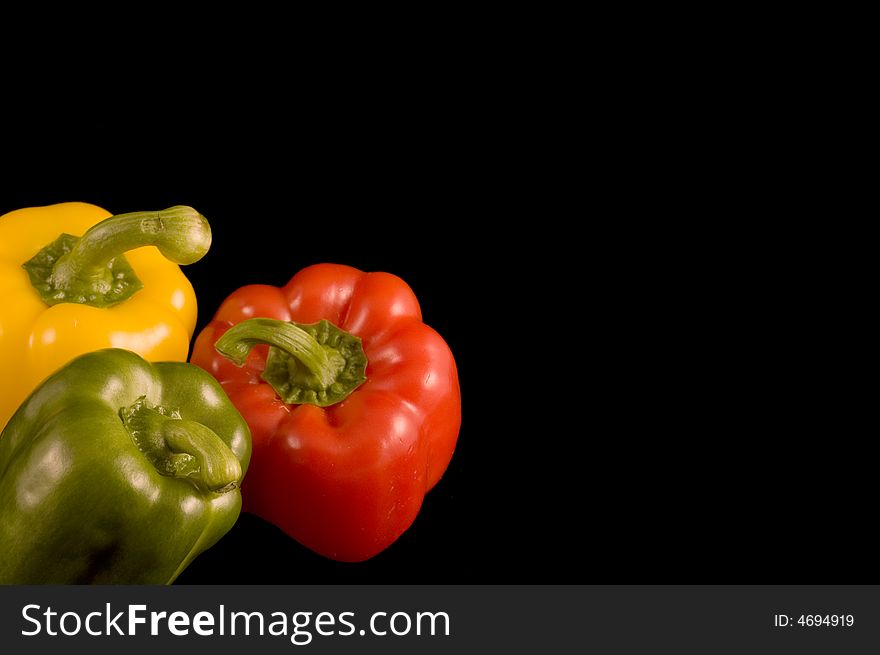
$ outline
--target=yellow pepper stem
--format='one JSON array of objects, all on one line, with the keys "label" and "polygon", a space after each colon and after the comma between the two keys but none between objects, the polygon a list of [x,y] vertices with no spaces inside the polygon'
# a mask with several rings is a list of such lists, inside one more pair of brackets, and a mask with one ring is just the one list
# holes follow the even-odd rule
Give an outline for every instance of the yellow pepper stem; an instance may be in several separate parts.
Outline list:
[{"label": "yellow pepper stem", "polygon": [[66,302],[105,307],[121,302],[143,287],[122,253],[142,246],[156,246],[164,257],[177,264],[189,264],[199,260],[207,253],[212,239],[210,227],[206,218],[189,206],[176,206],[161,211],[125,213],[113,216],[93,226],[80,239],[64,233],[22,266],[28,271],[32,284],[45,302],[50,305]]}]

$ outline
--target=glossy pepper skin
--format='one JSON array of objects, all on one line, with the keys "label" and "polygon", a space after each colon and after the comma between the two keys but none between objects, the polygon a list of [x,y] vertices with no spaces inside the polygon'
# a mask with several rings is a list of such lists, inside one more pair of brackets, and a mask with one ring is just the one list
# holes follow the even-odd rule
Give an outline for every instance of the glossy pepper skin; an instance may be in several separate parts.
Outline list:
[{"label": "glossy pepper skin", "polygon": [[[160,212],[129,214],[106,221],[112,215],[104,209],[89,204],[74,202],[16,210],[0,217],[0,359],[0,430],[19,405],[45,377],[80,354],[111,347],[130,349],[151,361],[186,361],[196,320],[196,298],[192,287],[177,264],[194,262],[206,253],[211,243],[210,228],[204,218],[190,208],[174,208]],[[65,270],[67,284],[75,291],[66,295],[61,287],[40,292],[23,266],[63,234],[81,238],[91,228],[93,237],[90,251],[79,258],[77,271]],[[121,300],[101,298],[100,289],[122,273],[107,264],[124,258],[143,287],[131,286],[132,295]],[[78,293],[85,285],[98,287],[98,293]]]},{"label": "glossy pepper skin", "polygon": [[[251,471],[243,486],[244,509],[270,521],[305,546],[331,559],[354,562],[369,559],[390,545],[414,522],[426,493],[438,482],[450,461],[457,441],[461,418],[459,385],[455,361],[443,338],[422,322],[419,304],[411,289],[399,278],[386,273],[367,273],[342,265],[320,264],[301,270],[282,288],[263,285],[244,286],[226,299],[211,322],[197,338],[191,361],[215,375],[252,429],[254,453]],[[217,351],[237,329],[247,330],[254,316],[313,325],[323,319],[360,340],[366,359],[366,378],[339,403],[318,393],[315,400],[328,406],[284,401],[265,379],[268,346],[248,344],[238,355],[241,368]],[[320,335],[326,324],[310,327]],[[273,322],[267,321],[255,326],[258,330]]]},{"label": "glossy pepper skin", "polygon": [[111,348],[79,357],[48,378],[17,411],[0,436],[0,584],[164,584],[172,582],[196,556],[214,544],[235,523],[241,508],[240,484],[247,468],[251,450],[249,428],[213,378],[193,365],[177,362],[151,364],[130,351]]}]

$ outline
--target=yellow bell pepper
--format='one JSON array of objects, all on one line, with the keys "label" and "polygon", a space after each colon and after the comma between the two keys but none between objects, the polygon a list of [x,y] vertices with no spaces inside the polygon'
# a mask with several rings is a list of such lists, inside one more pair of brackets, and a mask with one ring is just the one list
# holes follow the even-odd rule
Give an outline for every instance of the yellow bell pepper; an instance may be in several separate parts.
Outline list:
[{"label": "yellow bell pepper", "polygon": [[159,212],[140,212],[115,216],[95,205],[75,202],[16,210],[0,217],[0,414],[0,431],[21,403],[43,379],[78,355],[104,348],[123,348],[136,352],[149,361],[186,361],[198,307],[193,289],[177,264],[187,264],[199,260],[210,247],[211,233],[207,220],[190,207],[175,207]]}]

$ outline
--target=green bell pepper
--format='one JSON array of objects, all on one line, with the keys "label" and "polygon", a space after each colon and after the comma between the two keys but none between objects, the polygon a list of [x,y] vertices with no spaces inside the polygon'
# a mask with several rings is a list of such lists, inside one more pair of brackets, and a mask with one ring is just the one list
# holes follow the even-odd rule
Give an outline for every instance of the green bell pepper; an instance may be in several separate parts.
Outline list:
[{"label": "green bell pepper", "polygon": [[75,583],[170,584],[198,554],[215,544],[236,522],[241,506],[240,486],[252,452],[249,428],[214,378],[194,365],[178,362],[149,363],[129,350],[109,349],[82,355],[46,379],[19,408],[0,436],[0,584]]}]

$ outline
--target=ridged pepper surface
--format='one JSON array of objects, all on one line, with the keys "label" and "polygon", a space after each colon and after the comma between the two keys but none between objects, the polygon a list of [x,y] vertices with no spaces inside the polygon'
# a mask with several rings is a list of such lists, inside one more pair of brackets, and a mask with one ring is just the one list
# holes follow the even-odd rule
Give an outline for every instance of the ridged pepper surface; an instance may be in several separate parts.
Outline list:
[{"label": "ridged pepper surface", "polygon": [[439,334],[422,322],[420,306],[413,292],[399,277],[385,273],[368,273],[346,266],[321,263],[298,272],[283,289],[262,284],[243,287],[227,298],[195,343],[191,361],[216,376],[251,428],[254,452],[250,471],[243,487],[244,508],[266,519],[306,546],[327,557],[344,561],[362,561],[375,555],[395,541],[414,522],[427,492],[439,481],[453,454],[462,417],[457,369],[451,351]]}]

